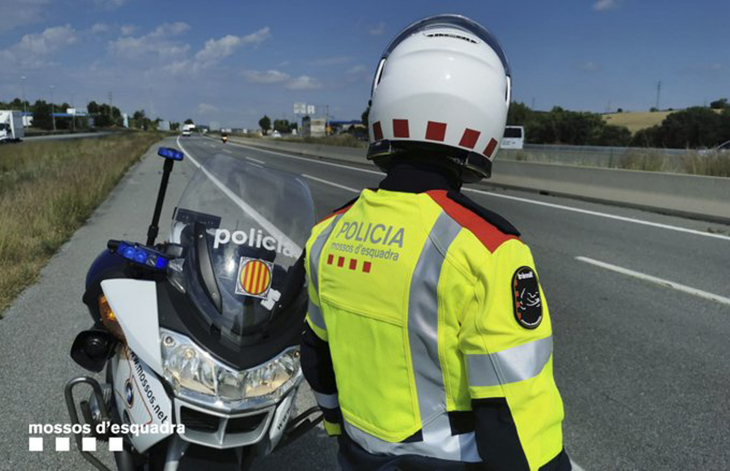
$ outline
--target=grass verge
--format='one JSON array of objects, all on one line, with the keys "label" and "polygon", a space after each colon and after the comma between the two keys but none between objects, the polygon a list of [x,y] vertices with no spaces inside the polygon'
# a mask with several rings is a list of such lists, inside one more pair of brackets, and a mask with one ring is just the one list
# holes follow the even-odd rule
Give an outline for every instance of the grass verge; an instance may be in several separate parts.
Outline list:
[{"label": "grass verge", "polygon": [[54,254],[88,218],[96,207],[103,201],[125,173],[161,135],[152,133],[131,133],[122,135],[88,139],[25,143],[0,147],[0,317],[13,300],[23,289],[36,280],[41,269]]}]

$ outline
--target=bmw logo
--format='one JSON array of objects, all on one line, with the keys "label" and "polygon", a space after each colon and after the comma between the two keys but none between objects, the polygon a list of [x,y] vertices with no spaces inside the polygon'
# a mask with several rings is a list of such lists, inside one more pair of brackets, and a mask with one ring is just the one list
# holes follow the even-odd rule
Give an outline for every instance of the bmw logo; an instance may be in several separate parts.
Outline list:
[{"label": "bmw logo", "polygon": [[127,404],[130,409],[133,405],[134,399],[134,395],[133,388],[131,384],[130,380],[127,380],[124,385],[125,399]]}]

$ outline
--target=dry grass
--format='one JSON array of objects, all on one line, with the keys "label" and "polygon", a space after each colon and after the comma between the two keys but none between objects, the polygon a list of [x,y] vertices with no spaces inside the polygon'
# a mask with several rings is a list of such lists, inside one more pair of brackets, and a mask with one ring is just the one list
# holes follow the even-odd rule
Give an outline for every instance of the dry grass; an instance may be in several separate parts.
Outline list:
[{"label": "dry grass", "polygon": [[135,133],[101,138],[45,142],[28,142],[18,145],[7,145],[0,147],[0,316],[18,294],[36,279],[41,269],[51,257],[87,219],[95,208],[102,202],[124,174],[160,136],[152,133]]},{"label": "dry grass", "polygon": [[368,141],[359,140],[351,135],[347,134],[340,135],[336,135],[323,137],[295,137],[281,138],[277,139],[291,142],[295,142],[324,145],[346,147],[364,148],[368,146]]},{"label": "dry grass", "polygon": [[730,152],[712,152],[704,155],[697,152],[687,152],[682,158],[683,169],[685,173],[718,177],[730,177]]},{"label": "dry grass", "polygon": [[642,129],[660,124],[672,111],[659,111],[657,112],[629,112],[609,114],[604,115],[604,119],[608,124],[628,127],[632,134]]}]

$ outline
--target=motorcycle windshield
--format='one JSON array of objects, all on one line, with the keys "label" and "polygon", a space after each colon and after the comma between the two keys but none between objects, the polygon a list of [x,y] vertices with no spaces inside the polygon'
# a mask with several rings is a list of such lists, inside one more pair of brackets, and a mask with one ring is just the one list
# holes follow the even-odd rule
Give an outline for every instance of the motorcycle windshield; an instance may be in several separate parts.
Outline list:
[{"label": "motorcycle windshield", "polygon": [[170,281],[184,293],[192,304],[186,315],[197,316],[196,323],[207,329],[210,335],[235,350],[265,342],[272,334],[289,310],[276,307],[286,289],[297,292],[285,294],[289,298],[298,298],[301,305],[306,295],[302,282],[291,283],[294,276],[301,277],[301,262],[297,264],[314,222],[314,206],[309,189],[305,182],[293,175],[262,167],[221,154],[208,158],[190,181],[174,213],[170,241],[183,246],[183,256],[171,262]]}]

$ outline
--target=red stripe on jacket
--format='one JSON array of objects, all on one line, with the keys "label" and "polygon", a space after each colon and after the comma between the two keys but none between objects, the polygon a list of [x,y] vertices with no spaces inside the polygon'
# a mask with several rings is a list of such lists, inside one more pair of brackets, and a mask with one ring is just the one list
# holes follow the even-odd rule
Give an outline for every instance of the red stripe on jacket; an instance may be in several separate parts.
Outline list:
[{"label": "red stripe on jacket", "polygon": [[519,240],[519,237],[502,232],[479,215],[450,199],[447,195],[447,191],[443,190],[434,190],[426,192],[446,213],[460,225],[474,234],[490,252],[493,252],[506,241],[514,239]]}]

